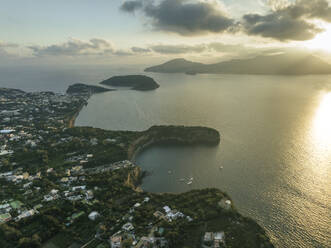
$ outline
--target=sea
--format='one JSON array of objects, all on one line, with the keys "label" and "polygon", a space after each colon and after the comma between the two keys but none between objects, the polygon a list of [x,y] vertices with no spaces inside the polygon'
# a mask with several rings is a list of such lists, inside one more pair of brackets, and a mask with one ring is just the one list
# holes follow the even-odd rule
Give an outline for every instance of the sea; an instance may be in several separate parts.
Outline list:
[{"label": "sea", "polygon": [[[276,247],[331,247],[331,77],[326,75],[302,76],[221,75],[196,75],[143,73],[143,66],[43,66],[0,67],[0,87],[18,88],[28,91],[52,91],[63,93],[70,84],[77,83],[95,84],[114,75],[141,74],[153,77],[160,85],[159,89],[146,92],[129,90],[125,88],[92,96],[87,106],[83,108],[76,121],[76,126],[89,126],[113,130],[144,130],[154,125],[174,125],[207,126],[217,129],[221,135],[221,142],[217,147],[154,146],[144,151],[136,157],[136,163],[151,174],[143,180],[142,189],[152,192],[181,192],[209,187],[218,188],[228,193],[239,212],[256,220],[268,233]],[[186,180],[193,177],[193,184],[187,184]]]}]

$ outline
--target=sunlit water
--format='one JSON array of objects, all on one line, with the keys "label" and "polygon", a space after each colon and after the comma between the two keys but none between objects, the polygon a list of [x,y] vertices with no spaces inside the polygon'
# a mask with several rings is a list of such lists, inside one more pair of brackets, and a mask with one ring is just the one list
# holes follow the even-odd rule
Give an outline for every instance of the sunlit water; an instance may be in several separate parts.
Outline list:
[{"label": "sunlit water", "polygon": [[[194,188],[217,187],[229,193],[240,212],[258,221],[268,232],[277,247],[331,247],[331,99],[331,78],[324,76],[291,77],[273,76],[198,75],[192,76],[177,74],[151,74],[161,86],[157,91],[143,92],[123,90],[96,95],[89,100],[89,105],[83,109],[77,120],[75,125],[86,125],[108,129],[125,130],[143,130],[155,124],[199,125],[213,127],[220,131],[222,139],[220,145],[214,148],[198,147],[154,147],[140,154],[136,159],[142,168],[152,172],[151,176],[144,179],[143,189],[154,192],[183,192]],[[15,78],[9,83],[4,78],[0,79],[0,86],[10,86],[34,90],[54,89],[63,92],[68,85],[74,82],[97,82],[116,72],[121,75],[118,70],[103,68],[90,68],[82,70],[65,70],[57,80],[55,71],[49,82],[43,73],[28,75],[29,84],[23,84]],[[178,179],[194,177],[193,184],[189,186]]]}]

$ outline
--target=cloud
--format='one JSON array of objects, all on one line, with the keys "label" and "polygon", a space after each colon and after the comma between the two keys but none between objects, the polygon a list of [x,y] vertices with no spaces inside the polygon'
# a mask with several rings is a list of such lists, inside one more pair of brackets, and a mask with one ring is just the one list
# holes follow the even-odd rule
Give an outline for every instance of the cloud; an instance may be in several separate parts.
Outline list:
[{"label": "cloud", "polygon": [[31,46],[29,47],[33,52],[34,55],[39,57],[48,56],[72,56],[93,55],[100,55],[111,54],[115,52],[115,51],[111,43],[105,40],[101,39],[92,39],[88,41],[83,41],[76,39],[71,39],[64,43],[41,47],[42,46]]},{"label": "cloud", "polygon": [[19,47],[19,45],[14,43],[11,43],[0,41],[0,48],[15,48]]},{"label": "cloud", "polygon": [[230,30],[235,25],[234,20],[227,16],[217,1],[195,0],[196,1],[180,0],[163,0],[157,4],[151,0],[141,1],[137,0],[135,1],[127,1],[122,4],[121,9],[127,12],[133,12],[139,10],[149,19],[149,23],[154,29],[173,32],[183,35],[195,35],[205,33],[221,33]]},{"label": "cloud", "polygon": [[315,35],[323,31],[323,30],[311,21],[316,20],[320,20],[326,22],[331,22],[331,8],[327,0],[298,0],[293,3],[283,2],[275,4],[275,1],[271,1],[272,10],[267,15],[251,14],[244,15],[241,22],[244,32],[250,35],[256,35],[276,39],[281,41],[296,40],[300,41],[309,40],[315,37]]},{"label": "cloud", "polygon": [[14,43],[11,43],[0,41],[0,61],[5,61],[9,59],[15,59],[19,57],[19,55],[15,53],[9,52],[11,50],[16,50],[14,49],[19,48],[19,45]]},{"label": "cloud", "polygon": [[132,52],[137,53],[148,53],[152,51],[148,48],[134,47],[132,47],[131,50]]},{"label": "cloud", "polygon": [[143,5],[142,1],[136,1],[132,0],[134,1],[126,1],[122,4],[120,8],[122,11],[129,12],[133,12],[137,10],[142,8],[143,6]]},{"label": "cloud", "polygon": [[241,44],[227,44],[219,42],[213,42],[209,43],[204,43],[192,45],[180,44],[161,44],[151,45],[146,48],[131,49],[137,53],[148,53],[153,52],[159,54],[166,55],[189,54],[197,54],[201,55],[205,54],[209,54],[211,53],[216,56],[220,56],[221,53],[223,57],[226,54],[236,56],[243,55],[245,56],[259,51],[263,49],[259,49],[245,46]]},{"label": "cloud", "polygon": [[193,46],[187,45],[154,45],[150,47],[150,49],[157,53],[164,54],[175,54],[194,53],[200,53],[206,51],[207,47],[205,45],[201,44],[199,45],[191,45]]},{"label": "cloud", "polygon": [[188,36],[199,35],[211,33],[219,33],[230,32],[235,33],[241,31],[251,36],[261,36],[266,38],[270,38],[284,42],[291,41],[301,41],[313,39],[319,33],[324,31],[314,20],[318,20],[326,22],[331,22],[331,7],[328,0],[266,0],[269,11],[265,14],[248,13],[239,18],[237,21],[227,15],[219,1],[212,0],[131,0],[123,3],[120,9],[126,12],[138,12],[143,14],[147,19],[147,23],[155,30],[166,31]]}]

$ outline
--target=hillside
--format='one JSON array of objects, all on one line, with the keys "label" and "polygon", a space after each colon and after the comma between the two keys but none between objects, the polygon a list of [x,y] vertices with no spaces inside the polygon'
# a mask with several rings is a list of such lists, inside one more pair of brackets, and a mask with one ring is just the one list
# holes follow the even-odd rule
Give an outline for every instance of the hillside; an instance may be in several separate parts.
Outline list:
[{"label": "hillside", "polygon": [[161,65],[150,67],[144,70],[150,72],[175,73],[185,73],[192,74],[199,73],[222,74],[249,74],[272,75],[298,75],[321,74],[331,74],[331,65],[325,62],[319,58],[312,55],[302,54],[281,54],[269,56],[259,56],[247,59],[236,59],[214,64],[206,64],[191,62],[184,59],[178,59],[172,60]]},{"label": "hillside", "polygon": [[82,84],[80,83],[75,83],[77,84],[70,85],[67,90],[66,93],[69,94],[75,94],[88,93],[92,94],[105,92],[109,91],[113,91],[113,89],[109,89],[98,86]]}]

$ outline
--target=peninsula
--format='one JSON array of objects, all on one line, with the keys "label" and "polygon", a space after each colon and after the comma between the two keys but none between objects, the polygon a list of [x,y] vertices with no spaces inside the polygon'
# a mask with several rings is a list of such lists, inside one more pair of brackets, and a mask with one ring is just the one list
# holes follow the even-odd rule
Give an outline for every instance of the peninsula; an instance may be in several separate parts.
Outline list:
[{"label": "peninsula", "polygon": [[192,75],[197,74],[246,74],[269,75],[299,75],[322,74],[331,74],[331,65],[325,62],[321,59],[315,56],[304,54],[276,54],[278,55],[259,56],[247,59],[236,59],[213,64],[206,64],[193,62],[182,59],[175,59],[160,65],[150,67],[145,69],[146,72],[173,73],[184,73]]},{"label": "peninsula", "polygon": [[86,93],[93,94],[106,92],[115,90],[113,89],[109,89],[102,87],[93,85],[89,85],[80,83],[75,83],[77,84],[70,85],[67,90],[66,93],[69,94],[79,94]]},{"label": "peninsula", "polygon": [[141,132],[125,131],[113,131],[87,127],[71,127],[69,122],[86,103],[91,94],[91,90],[85,90],[85,86],[80,86],[71,94],[57,94],[49,92],[28,93],[20,90],[0,89],[0,206],[0,248],[23,247],[134,247],[138,248],[147,247],[223,247],[244,248],[259,247],[270,248],[274,247],[265,231],[253,220],[243,216],[236,210],[230,197],[218,189],[193,190],[182,194],[156,194],[142,191],[139,186],[144,174],[139,166],[134,163],[132,159],[136,153],[148,146],[157,143],[172,143],[188,145],[204,145],[217,146],[220,141],[220,135],[217,130],[205,127],[155,126]]},{"label": "peninsula", "polygon": [[109,86],[120,87],[129,87],[133,90],[145,91],[152,90],[159,88],[159,86],[155,81],[154,79],[143,75],[130,75],[126,76],[115,76],[101,82],[99,83],[101,84]]}]

